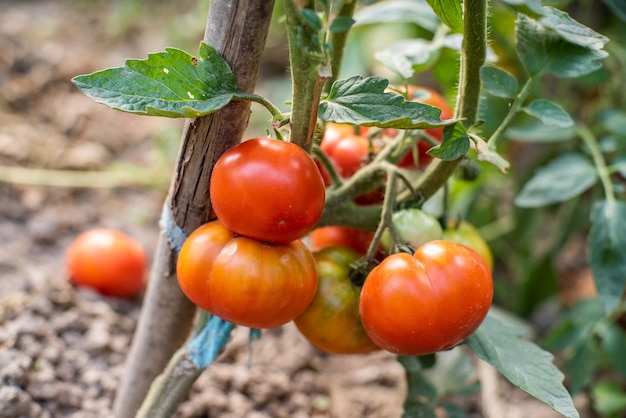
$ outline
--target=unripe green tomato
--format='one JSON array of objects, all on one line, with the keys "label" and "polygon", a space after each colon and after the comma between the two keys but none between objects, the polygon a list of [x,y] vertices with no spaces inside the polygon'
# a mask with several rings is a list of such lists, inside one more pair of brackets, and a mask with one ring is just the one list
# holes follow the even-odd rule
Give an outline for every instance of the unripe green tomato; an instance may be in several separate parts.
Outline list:
[{"label": "unripe green tomato", "polygon": [[443,231],[442,239],[449,241],[453,241],[467,246],[477,252],[484,260],[492,271],[494,262],[492,253],[488,245],[475,226],[466,221],[457,222],[451,219],[448,223],[448,228]]},{"label": "unripe green tomato", "polygon": [[[401,243],[408,244],[416,248],[429,241],[442,238],[442,227],[436,218],[420,209],[411,208],[402,210],[395,212],[392,216],[392,221],[400,237]],[[381,238],[381,246],[386,253],[391,249],[393,242],[390,231],[386,229]]]},{"label": "unripe green tomato", "polygon": [[307,309],[293,321],[302,335],[313,345],[323,351],[333,354],[365,354],[380,349],[371,341],[361,323],[359,312],[360,288],[354,285],[350,279],[351,265],[359,259],[360,255],[351,249],[343,246],[324,247],[314,254],[319,278],[316,294]]}]

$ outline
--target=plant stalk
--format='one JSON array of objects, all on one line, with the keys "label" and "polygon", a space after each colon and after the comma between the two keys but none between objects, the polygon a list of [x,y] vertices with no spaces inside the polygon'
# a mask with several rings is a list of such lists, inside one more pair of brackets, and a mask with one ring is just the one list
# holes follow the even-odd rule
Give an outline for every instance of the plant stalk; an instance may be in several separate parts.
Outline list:
[{"label": "plant stalk", "polygon": [[306,8],[314,11],[314,1],[300,1],[302,6],[296,4],[296,0],[283,0],[283,7],[286,18],[289,48],[290,65],[292,80],[292,104],[290,124],[290,130],[291,134],[290,141],[309,151],[312,145],[321,93],[325,82],[331,75],[328,58],[321,44],[320,33],[309,26],[301,15],[301,9]]},{"label": "plant stalk", "polygon": [[[184,295],[180,289],[175,274],[177,252],[170,242],[171,231],[162,227],[145,298],[137,328],[126,365],[127,369],[115,399],[114,410],[116,418],[133,418],[139,408],[154,378],[161,373],[174,353],[186,340],[192,327],[196,308]],[[213,217],[209,196],[209,180],[214,164],[225,150],[240,142],[247,126],[250,112],[250,103],[246,101],[236,101],[208,116],[187,121],[182,137],[177,166],[173,175],[169,193],[165,203],[165,211],[171,210],[175,224],[188,234]],[[204,42],[214,47],[230,65],[237,80],[239,90],[248,93],[253,92],[273,10],[273,0],[243,0],[236,2],[228,0],[216,0],[211,2],[204,38]]]}]

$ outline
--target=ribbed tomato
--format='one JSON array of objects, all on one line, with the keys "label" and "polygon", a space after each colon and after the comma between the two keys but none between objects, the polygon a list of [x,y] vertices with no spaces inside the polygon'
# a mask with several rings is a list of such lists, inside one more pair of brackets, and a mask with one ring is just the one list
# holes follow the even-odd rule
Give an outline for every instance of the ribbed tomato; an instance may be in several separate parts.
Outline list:
[{"label": "ribbed tomato", "polygon": [[483,258],[470,248],[451,241],[435,240],[424,244],[415,251],[414,255],[399,253],[389,256],[370,272],[363,285],[360,302],[360,312],[363,325],[371,339],[384,350],[403,355],[425,355],[452,348],[461,342],[478,328],[490,308],[493,295],[493,284],[490,270]]},{"label": "ribbed tomato", "polygon": [[318,279],[315,258],[301,241],[297,240],[283,244],[275,244],[259,241],[235,234],[218,221],[213,221],[198,228],[187,238],[180,251],[177,263],[177,276],[182,290],[191,301],[207,311],[235,324],[256,328],[270,328],[280,326],[292,320],[305,310],[315,294]]}]

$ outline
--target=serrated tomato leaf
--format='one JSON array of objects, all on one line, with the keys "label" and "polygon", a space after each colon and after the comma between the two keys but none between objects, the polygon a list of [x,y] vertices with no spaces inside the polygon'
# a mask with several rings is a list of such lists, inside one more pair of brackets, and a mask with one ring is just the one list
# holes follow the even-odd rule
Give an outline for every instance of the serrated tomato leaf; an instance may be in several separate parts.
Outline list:
[{"label": "serrated tomato leaf", "polygon": [[557,31],[542,23],[523,14],[519,14],[516,23],[516,34],[517,50],[523,65],[530,76],[539,76],[545,73],[550,73],[558,77],[567,78],[582,76],[601,68],[600,61],[608,56],[607,52],[600,48],[606,43],[601,35],[586,43],[580,39],[584,37],[582,33],[578,36],[577,30],[581,25],[571,19],[567,20],[556,17],[543,21],[549,24],[556,25],[555,20],[565,25]]},{"label": "serrated tomato leaf", "polygon": [[132,59],[127,61],[123,67],[112,68],[85,75],[75,77],[71,80],[83,93],[97,102],[104,104],[114,109],[136,114],[171,117],[196,117],[209,114],[223,107],[231,101],[237,91],[236,80],[227,62],[209,45],[202,43],[200,47],[199,59],[179,49],[167,48],[165,52],[149,54],[147,59],[142,60]]},{"label": "serrated tomato leaf", "polygon": [[432,8],[435,13],[445,25],[453,31],[459,33],[463,33],[463,12],[460,0],[427,0],[428,3]]},{"label": "serrated tomato leaf", "polygon": [[431,148],[427,153],[437,158],[448,161],[456,160],[466,154],[470,146],[470,140],[462,123],[458,122],[453,125],[444,128],[442,142],[438,145]]},{"label": "serrated tomato leaf", "polygon": [[559,105],[547,99],[535,99],[527,106],[521,109],[526,113],[540,120],[544,124],[550,126],[556,126],[562,128],[567,128],[573,126],[574,122],[568,113]]},{"label": "serrated tomato leaf", "polygon": [[457,121],[452,119],[444,121],[440,119],[441,110],[436,107],[417,102],[408,101],[400,94],[385,91],[388,85],[388,80],[380,77],[372,77],[364,78],[358,75],[334,82],[327,97],[320,102],[318,115],[323,120],[327,122],[347,123],[355,125],[387,128],[392,127],[402,129],[419,129],[451,125]]},{"label": "serrated tomato leaf", "polygon": [[598,201],[593,206],[590,214],[591,228],[589,235],[589,249],[588,256],[599,297],[603,302],[606,313],[611,313],[618,305],[625,288],[626,280],[626,229],[626,203],[621,201]]},{"label": "serrated tomato leaf", "polygon": [[564,201],[579,195],[595,184],[598,179],[596,171],[592,163],[579,153],[567,153],[558,157],[545,166],[539,169],[524,186],[516,198],[515,203],[518,207],[534,208]]},{"label": "serrated tomato leaf", "polygon": [[440,23],[439,19],[425,0],[391,0],[361,8],[354,14],[355,26],[361,25],[387,23],[396,23],[400,22],[413,23],[431,32],[435,32]]},{"label": "serrated tomato leaf", "polygon": [[471,335],[465,341],[478,357],[490,364],[513,384],[532,396],[541,401],[559,413],[570,418],[578,418],[579,414],[574,407],[572,399],[563,384],[564,375],[553,363],[553,356],[535,344],[520,337],[523,331],[514,327],[507,323],[506,325],[489,315],[475,332]]},{"label": "serrated tomato leaf", "polygon": [[512,74],[500,68],[493,66],[483,66],[480,70],[480,77],[486,92],[494,96],[509,99],[515,98],[519,88],[517,80]]}]

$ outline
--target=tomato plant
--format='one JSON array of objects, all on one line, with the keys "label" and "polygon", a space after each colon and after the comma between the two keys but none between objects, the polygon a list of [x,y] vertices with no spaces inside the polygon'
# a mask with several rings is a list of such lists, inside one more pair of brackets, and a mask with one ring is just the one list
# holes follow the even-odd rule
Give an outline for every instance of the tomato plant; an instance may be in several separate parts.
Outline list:
[{"label": "tomato plant", "polygon": [[75,285],[93,288],[105,295],[126,298],[136,297],[144,289],[148,262],[146,253],[141,244],[128,235],[120,231],[103,228],[93,228],[78,235],[66,250],[65,261],[70,280]]},{"label": "tomato plant", "polygon": [[[269,291],[246,300],[246,280],[255,277],[254,284],[265,284],[271,270],[282,263],[275,253],[285,247],[302,246],[296,240],[317,226],[333,225],[374,231],[371,250],[388,227],[395,242],[420,243],[421,234],[402,237],[410,228],[395,224],[393,212],[427,203],[465,166],[487,168],[483,174],[463,177],[463,193],[444,198],[444,211],[454,204],[472,211],[494,226],[490,237],[505,243],[496,247],[503,265],[498,274],[515,276],[498,284],[516,296],[513,283],[524,283],[523,297],[535,295],[572,229],[588,234],[588,258],[606,320],[614,324],[623,304],[626,264],[626,205],[624,201],[623,96],[617,93],[624,80],[619,58],[605,67],[607,37],[580,23],[563,10],[535,2],[440,1],[428,13],[414,12],[433,3],[321,1],[286,1],[280,5],[287,31],[292,96],[285,112],[254,92],[252,80],[239,81],[254,72],[241,65],[250,45],[265,38],[266,32],[256,35],[227,61],[217,48],[202,42],[197,57],[173,48],[116,68],[73,79],[93,99],[120,110],[149,115],[199,118],[192,123],[208,129],[188,129],[176,174],[173,201],[175,213],[177,226],[165,223],[168,240],[172,229],[193,230],[212,210],[204,195],[209,187],[215,212],[229,230],[198,252],[217,255],[190,262],[189,271],[199,276],[180,286],[207,298],[204,304],[215,313],[209,324],[232,318],[230,309],[215,309],[224,300],[240,315],[259,318],[279,304],[278,299],[261,300]],[[560,372],[540,346],[520,337],[524,333],[493,315],[485,319],[493,294],[489,256],[475,252],[476,245],[456,235],[465,228],[447,228],[445,238],[466,242],[468,246],[446,240],[427,241],[412,254],[392,254],[371,270],[362,289],[359,306],[363,327],[376,344],[395,353],[420,355],[449,349],[463,341],[479,357],[492,365],[514,384],[568,417],[578,417]],[[403,39],[374,56],[390,73],[388,78],[377,75],[381,67],[366,69],[369,74],[338,78],[349,32],[354,24],[362,28],[397,20],[419,26],[420,39]],[[289,141],[307,163],[290,165],[295,161],[284,142],[267,139],[249,140],[225,153],[214,168],[211,163],[232,144],[225,120],[240,101],[252,101],[268,109],[272,119],[262,130]],[[436,406],[445,390],[435,393],[421,367],[407,367],[406,415],[437,416]],[[532,158],[515,158],[529,146],[522,142],[542,142],[547,156],[559,156],[537,171]],[[506,209],[507,205],[530,209],[559,204],[547,221]],[[437,84],[455,101],[454,115],[438,93],[411,84],[427,80]],[[531,233],[550,223],[560,232],[543,247]],[[546,76],[550,77],[550,95],[572,92],[566,109],[542,94]],[[595,351],[600,338],[589,338],[575,348],[574,361]],[[578,106],[594,99],[600,79],[611,80],[606,90],[613,99]],[[256,14],[232,39],[240,39],[261,18]],[[376,264],[376,255],[370,250],[358,261],[368,268]],[[378,198],[364,205],[360,197],[382,186]],[[309,149],[327,170],[311,169]],[[529,254],[544,252],[532,270],[527,265]],[[317,148],[318,126],[325,124],[328,132]],[[241,152],[260,143],[268,145],[261,153]],[[610,349],[614,353],[624,352],[624,336]],[[518,164],[519,172],[503,181],[512,163]],[[591,381],[591,376],[570,376],[569,381]],[[197,352],[189,350],[178,358],[186,360]],[[623,12],[599,20],[622,19]],[[162,302],[155,296],[150,301],[152,308]],[[615,12],[615,0],[603,1]],[[212,11],[228,2],[215,1]],[[179,260],[194,259],[183,251]],[[162,266],[174,259],[163,255]],[[202,173],[196,178],[184,178],[191,173]],[[271,273],[280,280],[288,274]],[[248,122],[248,113],[237,119]],[[522,188],[518,180],[529,178]]]},{"label": "tomato plant", "polygon": [[487,243],[478,231],[474,225],[464,220],[457,222],[453,220],[449,220],[447,229],[443,230],[441,239],[453,241],[468,246],[482,256],[491,270],[493,270],[494,261],[492,252]]},{"label": "tomato plant", "polygon": [[393,353],[407,355],[424,355],[452,348],[457,345],[477,329],[487,314],[492,302],[493,286],[490,270],[484,260],[477,253],[465,246],[450,241],[436,240],[420,246],[413,255],[405,253],[397,253],[389,256],[370,272],[363,285],[360,302],[360,311],[363,325],[371,339],[379,346]]},{"label": "tomato plant", "polygon": [[366,333],[361,323],[359,313],[359,300],[360,290],[350,280],[351,265],[357,261],[360,255],[347,247],[335,246],[322,249],[314,254],[317,265],[319,279],[317,291],[310,305],[294,322],[301,334],[313,345],[319,349],[332,354],[362,354],[380,349],[371,340]]},{"label": "tomato plant", "polygon": [[314,296],[317,284],[317,273],[315,261],[311,253],[302,242],[298,240],[283,244],[274,244],[255,240],[242,236],[236,236],[217,220],[196,229],[187,239],[181,249],[177,263],[177,275],[182,290],[192,302],[209,312],[235,324],[256,328],[270,328],[282,325],[292,320],[304,311]]},{"label": "tomato plant", "polygon": [[219,220],[230,229],[239,234],[262,241],[286,243],[303,237],[314,227],[321,215],[324,205],[325,188],[322,177],[316,164],[306,151],[295,144],[268,138],[254,138],[245,141],[224,153],[214,167],[211,178],[210,193],[213,208]]}]

